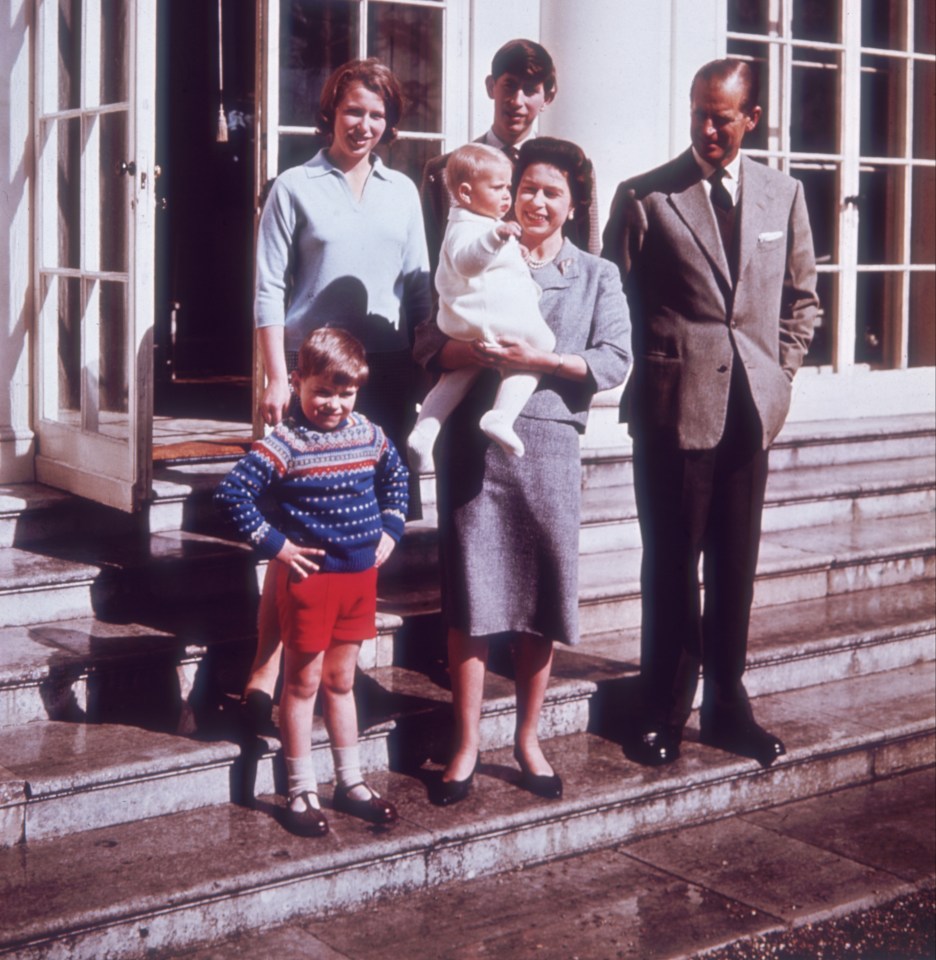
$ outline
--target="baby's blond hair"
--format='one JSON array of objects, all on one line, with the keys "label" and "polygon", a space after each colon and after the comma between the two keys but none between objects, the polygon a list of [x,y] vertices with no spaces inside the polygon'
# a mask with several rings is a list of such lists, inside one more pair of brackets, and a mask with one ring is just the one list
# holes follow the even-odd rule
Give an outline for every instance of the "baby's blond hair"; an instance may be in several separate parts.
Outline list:
[{"label": "baby's blond hair", "polygon": [[507,172],[507,179],[510,180],[512,173],[512,164],[506,155],[496,148],[480,143],[469,143],[458,148],[450,154],[445,167],[445,180],[449,193],[455,202],[457,196],[458,186],[463,183],[472,183],[479,174],[492,170],[496,166],[502,166]]}]

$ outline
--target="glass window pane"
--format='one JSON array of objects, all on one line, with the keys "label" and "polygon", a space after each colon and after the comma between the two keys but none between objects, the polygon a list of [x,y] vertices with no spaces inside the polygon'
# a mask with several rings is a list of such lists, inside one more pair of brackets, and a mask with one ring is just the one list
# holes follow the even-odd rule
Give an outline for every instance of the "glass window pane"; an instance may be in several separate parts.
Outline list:
[{"label": "glass window pane", "polygon": [[936,366],[936,321],[936,272],[912,272],[910,278],[910,291],[908,345],[908,362],[910,366]]},{"label": "glass window pane", "polygon": [[765,35],[768,31],[767,3],[760,0],[729,0],[727,18],[729,31],[760,34]]},{"label": "glass window pane", "polygon": [[747,60],[756,74],[759,90],[758,100],[762,108],[762,116],[755,130],[744,137],[744,145],[745,149],[766,149],[768,145],[768,134],[771,128],[778,126],[779,118],[769,117],[770,92],[770,79],[768,54],[769,44],[744,41],[729,41],[727,55]]},{"label": "glass window pane", "polygon": [[81,282],[75,278],[59,278],[51,281],[57,288],[58,309],[57,342],[58,372],[58,418],[70,422],[78,422],[75,416],[80,410],[81,368],[82,364],[81,341]]},{"label": "glass window pane", "polygon": [[342,0],[295,0],[283,6],[281,22],[280,123],[287,126],[317,126],[320,95],[327,78],[337,67],[359,56],[357,44],[358,26],[358,5]]},{"label": "glass window pane", "polygon": [[861,6],[862,18],[861,40],[862,46],[889,49],[905,49],[905,20],[906,4],[905,0],[862,0]]},{"label": "glass window pane", "polygon": [[889,321],[898,316],[900,286],[903,276],[900,272],[870,272],[858,274],[857,281],[856,337],[855,362],[869,364],[876,367],[893,366],[888,349]]},{"label": "glass window pane", "polygon": [[407,140],[399,139],[385,147],[379,148],[383,158],[390,167],[406,174],[418,185],[421,181],[423,169],[427,161],[441,152],[441,141],[429,140]]},{"label": "glass window pane", "polygon": [[101,0],[101,100],[103,104],[127,101],[129,88],[128,77],[127,37],[128,19],[128,0]]},{"label": "glass window pane", "polygon": [[915,14],[914,33],[914,47],[917,52],[932,54],[936,53],[936,0],[916,0],[914,7]]},{"label": "glass window pane", "polygon": [[80,120],[76,118],[57,122],[58,170],[57,182],[58,220],[58,266],[76,268],[80,267],[81,181],[81,158]]},{"label": "glass window pane", "polygon": [[[128,410],[127,335],[127,307],[126,284],[115,282],[101,282],[100,287],[100,314],[99,335],[100,364],[98,390],[101,412],[126,415]],[[114,427],[114,417],[102,419],[100,424],[102,431],[109,426]],[[125,423],[127,418],[117,418]]]},{"label": "glass window pane", "polygon": [[931,264],[936,263],[936,202],[936,169],[929,167],[915,167],[912,172],[911,246],[910,259],[913,264]]},{"label": "glass window pane", "polygon": [[836,249],[837,226],[839,213],[838,194],[838,171],[834,169],[807,169],[793,166],[791,174],[803,183],[817,263],[827,264],[837,262]]},{"label": "glass window pane", "polygon": [[127,226],[129,221],[128,200],[129,177],[118,172],[118,163],[128,155],[127,134],[127,115],[123,112],[101,115],[99,120],[100,138],[100,199],[101,203],[100,240],[100,264],[102,270],[125,272],[128,268],[127,254],[129,244]]},{"label": "glass window pane", "polygon": [[835,153],[837,149],[838,109],[837,89],[839,81],[838,54],[832,51],[805,50],[797,47],[792,74],[791,109],[791,144],[794,151],[817,153]]},{"label": "glass window pane", "polygon": [[922,159],[936,159],[936,125],[934,121],[936,102],[936,64],[917,60],[914,64],[913,138],[913,156]]},{"label": "glass window pane", "polygon": [[81,0],[59,0],[58,31],[58,61],[59,65],[58,82],[58,100],[59,110],[80,108],[81,72],[81,19],[82,7]]},{"label": "glass window pane", "polygon": [[792,31],[794,38],[826,42],[839,42],[840,1],[838,0],[793,0]]},{"label": "glass window pane", "polygon": [[839,275],[834,273],[819,273],[817,279],[817,291],[820,301],[820,309],[817,316],[813,339],[805,359],[805,364],[815,366],[832,364],[832,341],[833,319],[837,314],[837,292]]},{"label": "glass window pane", "polygon": [[903,156],[904,130],[904,98],[906,71],[905,62],[895,58],[864,55],[862,59],[860,152],[864,156]]},{"label": "glass window pane", "polygon": [[279,143],[278,173],[280,173],[292,167],[302,165],[312,158],[318,151],[327,145],[327,138],[323,135],[281,135]]},{"label": "glass window pane", "polygon": [[865,265],[902,262],[901,249],[902,233],[900,229],[901,191],[901,170],[893,167],[862,169],[860,176],[859,239],[858,262]]},{"label": "glass window pane", "polygon": [[368,55],[377,57],[389,66],[401,82],[406,103],[406,108],[401,124],[402,129],[423,132],[440,132],[442,128],[442,40],[443,10],[411,6],[401,3],[376,3],[368,6]]}]

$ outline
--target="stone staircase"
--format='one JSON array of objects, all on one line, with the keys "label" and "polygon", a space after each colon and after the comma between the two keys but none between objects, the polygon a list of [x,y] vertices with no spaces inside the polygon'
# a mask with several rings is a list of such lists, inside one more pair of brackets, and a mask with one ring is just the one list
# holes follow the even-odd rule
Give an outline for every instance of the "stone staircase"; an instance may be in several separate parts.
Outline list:
[{"label": "stone staircase", "polygon": [[[215,522],[209,495],[227,464],[166,464],[159,469],[149,514],[135,520],[38,486],[0,488],[0,942],[0,957],[165,957],[187,945],[283,921],[357,907],[371,899],[577,853],[682,824],[698,823],[934,764],[936,668],[936,424],[928,417],[789,424],[772,454],[747,680],[760,719],[783,736],[790,753],[769,770],[689,741],[678,764],[647,771],[627,761],[620,746],[633,709],[639,660],[639,542],[626,439],[614,422],[613,397],[600,398],[584,441],[581,558],[583,644],[559,651],[542,723],[548,753],[567,783],[564,799],[549,804],[519,790],[510,748],[515,707],[507,657],[492,663],[482,723],[484,755],[473,795],[454,809],[430,807],[425,790],[445,757],[449,719],[443,640],[436,609],[434,528],[431,520],[414,523],[382,580],[379,634],[362,652],[358,689],[364,766],[399,807],[403,821],[387,833],[334,813],[329,838],[301,841],[282,830],[276,791],[283,783],[275,727],[257,738],[243,728],[235,704],[250,657],[260,568]],[[324,729],[313,735],[323,777],[332,775]]]}]

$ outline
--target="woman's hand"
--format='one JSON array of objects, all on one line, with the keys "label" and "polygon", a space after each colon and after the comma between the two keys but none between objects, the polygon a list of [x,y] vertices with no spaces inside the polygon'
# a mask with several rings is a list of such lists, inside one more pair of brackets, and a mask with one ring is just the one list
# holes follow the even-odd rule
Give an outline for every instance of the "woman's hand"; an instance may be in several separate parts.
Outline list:
[{"label": "woman's hand", "polygon": [[379,568],[385,563],[392,553],[397,543],[384,531],[376,549],[376,555],[375,566]]},{"label": "woman's hand", "polygon": [[274,426],[283,420],[289,404],[291,394],[288,381],[271,380],[267,384],[262,395],[260,403],[260,413],[264,423]]},{"label": "woman's hand", "polygon": [[549,372],[555,364],[555,360],[550,364],[550,358],[554,358],[554,354],[534,347],[523,341],[508,337],[500,337],[495,345],[479,340],[473,341],[471,345],[478,363],[483,366],[507,372],[526,371],[540,373]]},{"label": "woman's hand", "polygon": [[325,556],[325,549],[306,547],[301,547],[287,539],[275,559],[279,562],[286,564],[295,575],[301,580],[307,578],[310,574],[318,571],[321,567],[311,558]]}]

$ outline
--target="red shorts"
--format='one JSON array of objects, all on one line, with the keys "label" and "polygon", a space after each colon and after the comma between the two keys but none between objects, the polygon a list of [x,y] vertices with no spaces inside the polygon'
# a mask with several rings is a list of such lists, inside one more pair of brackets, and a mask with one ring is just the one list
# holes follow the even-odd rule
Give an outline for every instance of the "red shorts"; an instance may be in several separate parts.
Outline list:
[{"label": "red shorts", "polygon": [[377,567],[354,573],[314,573],[301,580],[294,580],[285,564],[276,563],[276,597],[282,640],[287,647],[305,653],[314,653],[327,650],[332,642],[360,642],[376,636],[376,595]]}]

